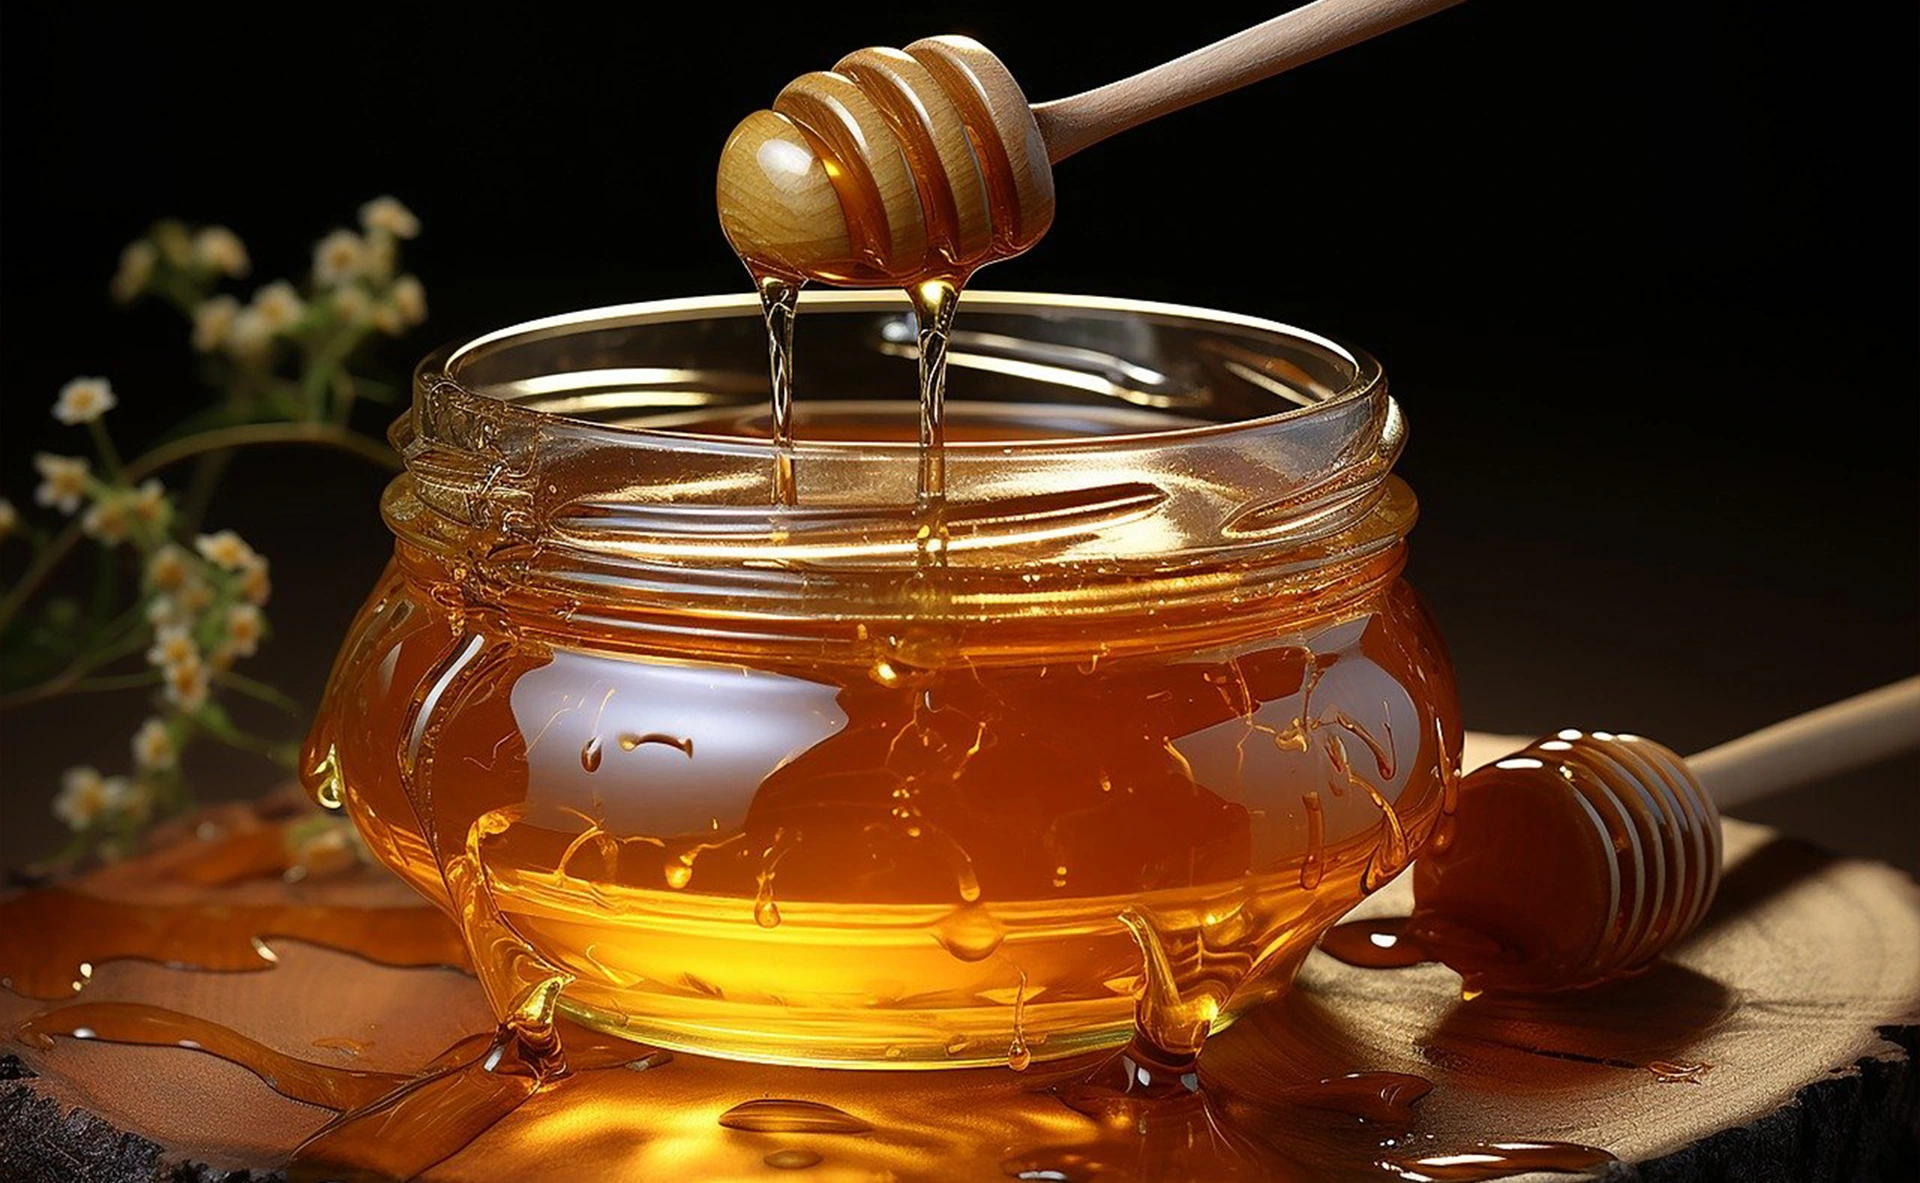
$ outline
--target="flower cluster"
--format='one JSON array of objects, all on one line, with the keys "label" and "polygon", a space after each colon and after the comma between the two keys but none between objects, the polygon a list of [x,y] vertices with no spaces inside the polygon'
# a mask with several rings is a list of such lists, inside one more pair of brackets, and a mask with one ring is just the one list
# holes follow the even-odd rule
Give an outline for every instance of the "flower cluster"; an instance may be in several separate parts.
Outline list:
[{"label": "flower cluster", "polygon": [[[424,287],[400,267],[400,244],[420,234],[420,220],[395,197],[379,197],[360,207],[358,230],[336,229],[318,241],[304,281],[270,280],[244,295],[219,290],[253,270],[248,248],[230,228],[163,221],[123,251],[109,293],[122,304],[154,296],[186,316],[191,347],[210,359],[208,374],[223,396],[209,427],[175,438],[143,457],[124,462],[106,424],[120,397],[106,377],[76,377],[57,391],[51,415],[63,428],[85,430],[91,447],[35,454],[33,503],[65,521],[49,532],[24,521],[13,503],[0,498],[0,545],[23,541],[36,552],[24,580],[0,594],[0,671],[12,684],[0,688],[0,708],[81,690],[144,689],[154,708],[130,739],[131,772],[107,776],[91,765],[71,768],[62,776],[52,811],[76,833],[76,846],[108,852],[125,846],[151,818],[188,804],[181,755],[202,737],[288,761],[291,745],[249,734],[235,724],[222,702],[228,694],[252,697],[297,715],[299,708],[278,692],[235,671],[269,636],[270,562],[232,530],[202,531],[199,522],[220,456],[241,442],[219,424],[250,424],[248,442],[274,421],[303,425],[288,441],[326,443],[384,462],[384,451],[344,426],[356,398],[380,398],[388,389],[355,371],[353,361],[377,335],[399,336],[427,316]],[[58,597],[46,603],[38,621],[20,619],[20,610],[63,558],[82,540],[96,544],[104,572],[125,572],[118,609],[105,584],[90,611]],[[188,458],[200,465],[195,496],[177,497],[157,473]]]},{"label": "flower cluster", "polygon": [[[63,514],[77,515],[81,532],[105,548],[131,548],[137,555],[140,582],[136,618],[123,627],[123,642],[143,643],[161,713],[146,720],[132,738],[133,775],[106,777],[90,766],[73,767],[65,775],[53,811],[75,831],[119,834],[142,827],[159,806],[179,799],[178,752],[198,728],[226,729],[225,717],[209,713],[214,683],[240,659],[254,655],[268,630],[263,608],[271,595],[270,563],[230,529],[196,536],[189,547],[174,538],[178,507],[157,477],[132,482],[103,437],[98,473],[88,458],[41,453],[34,461],[41,478],[34,500]],[[102,417],[118,403],[111,385],[103,378],[78,378],[63,386],[52,408],[53,418],[68,426],[84,425],[104,434]]]},{"label": "flower cluster", "polygon": [[[365,203],[359,210],[359,229],[333,229],[314,246],[310,273],[303,285],[280,279],[264,283],[246,297],[217,290],[223,281],[247,276],[251,264],[244,244],[223,226],[195,230],[167,221],[127,248],[109,290],[123,303],[151,294],[176,305],[190,320],[189,340],[194,350],[232,365],[236,398],[254,409],[262,405],[291,419],[318,418],[340,422],[361,391],[341,364],[371,335],[399,336],[426,320],[425,286],[400,268],[400,244],[420,234],[419,218],[395,197],[382,196]],[[276,380],[276,370],[289,360],[298,360],[306,378],[325,370],[330,382],[289,384]]]}]

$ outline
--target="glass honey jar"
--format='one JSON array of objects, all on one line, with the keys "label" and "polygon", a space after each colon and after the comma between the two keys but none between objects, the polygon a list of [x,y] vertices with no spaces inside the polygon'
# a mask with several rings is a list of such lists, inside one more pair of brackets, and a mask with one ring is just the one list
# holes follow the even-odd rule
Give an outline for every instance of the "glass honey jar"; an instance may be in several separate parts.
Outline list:
[{"label": "glass honey jar", "polygon": [[920,498],[914,319],[897,293],[809,293],[797,325],[798,398],[790,448],[769,442],[765,331],[752,296],[638,304],[519,325],[434,354],[417,371],[412,408],[391,433],[408,466],[383,497],[396,552],[345,640],[303,759],[311,791],[352,815],[374,853],[461,924],[479,980],[502,1019],[541,1022],[553,1012],[652,1044],[741,1059],[861,1067],[1016,1065],[1125,1042],[1144,1007],[1193,1041],[1285,987],[1318,934],[1420,852],[1447,806],[1462,743],[1453,677],[1434,625],[1401,573],[1416,501],[1392,470],[1404,423],[1373,360],[1311,333],[1241,316],[1127,300],[969,292],[949,345],[944,500]]}]

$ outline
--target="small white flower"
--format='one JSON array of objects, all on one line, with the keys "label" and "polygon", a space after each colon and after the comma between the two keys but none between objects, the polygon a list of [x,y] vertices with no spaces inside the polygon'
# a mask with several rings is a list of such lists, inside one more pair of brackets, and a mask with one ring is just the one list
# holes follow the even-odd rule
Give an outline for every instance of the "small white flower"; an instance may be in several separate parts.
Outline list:
[{"label": "small white flower", "polygon": [[34,464],[42,480],[35,493],[36,504],[55,508],[64,513],[71,514],[77,510],[87,490],[90,464],[84,458],[59,456],[40,452],[34,458]]},{"label": "small white flower", "polygon": [[203,558],[226,571],[240,571],[257,557],[256,552],[233,530],[223,530],[215,534],[198,536],[195,546]]},{"label": "small white flower", "polygon": [[81,528],[84,534],[110,546],[124,542],[129,536],[132,520],[127,495],[116,490],[109,490],[94,502],[81,517]]},{"label": "small white flower", "polygon": [[356,284],[347,284],[337,289],[332,296],[333,309],[337,317],[345,324],[356,325],[367,322],[372,310],[372,302],[365,289]]},{"label": "small white flower", "polygon": [[427,318],[427,307],[423,284],[417,277],[409,274],[398,278],[387,292],[387,298],[408,325],[417,325]]},{"label": "small white flower", "polygon": [[390,302],[382,301],[374,307],[369,321],[381,333],[391,336],[401,336],[407,327],[405,318],[398,308]]},{"label": "small white flower", "polygon": [[4,539],[18,527],[18,511],[11,501],[0,497],[0,539]]},{"label": "small white flower", "polygon": [[126,819],[137,826],[145,823],[151,815],[153,803],[152,787],[143,782],[136,782],[125,776],[112,776],[102,780],[102,806],[109,816]]},{"label": "small white flower", "polygon": [[151,278],[159,257],[158,249],[149,241],[141,240],[129,244],[122,250],[117,270],[110,283],[110,294],[117,303],[130,303],[144,291]]},{"label": "small white flower", "polygon": [[225,626],[225,646],[234,656],[245,657],[254,655],[264,634],[265,618],[257,605],[243,602],[235,605],[228,610]]},{"label": "small white flower", "polygon": [[193,311],[192,345],[199,352],[211,352],[219,348],[227,339],[241,310],[240,304],[233,296],[222,294],[206,300]]},{"label": "small white flower", "polygon": [[158,479],[150,478],[143,482],[127,496],[127,507],[134,520],[144,527],[151,529],[163,528],[171,518],[172,508],[163,485]]},{"label": "small white flower", "polygon": [[146,573],[148,584],[160,592],[173,592],[184,586],[191,572],[189,555],[177,545],[169,543],[157,549],[147,563]]},{"label": "small white flower", "polygon": [[250,603],[257,606],[263,606],[271,599],[272,587],[269,571],[269,561],[263,556],[256,554],[242,568],[239,590],[241,596]]},{"label": "small white flower", "polygon": [[175,627],[183,627],[189,623],[190,617],[176,598],[165,594],[158,594],[147,604],[146,615],[148,622],[156,628]]},{"label": "small white flower", "polygon": [[150,234],[151,239],[168,262],[176,266],[185,266],[192,261],[192,240],[185,225],[179,221],[170,219],[155,225]]},{"label": "small white flower", "polygon": [[257,309],[247,308],[239,311],[227,328],[222,343],[227,352],[236,358],[250,360],[263,357],[271,347],[274,331],[266,318]]},{"label": "small white flower", "polygon": [[304,315],[305,305],[292,285],[285,281],[276,281],[260,288],[254,295],[251,308],[270,330],[277,333],[290,327]]},{"label": "small white flower", "polygon": [[349,230],[338,229],[330,233],[317,244],[314,252],[313,273],[315,282],[324,287],[336,286],[363,273],[367,264],[367,245],[360,236]]},{"label": "small white flower", "polygon": [[191,575],[175,596],[182,610],[190,617],[197,617],[205,612],[211,607],[215,597],[215,590],[211,583],[196,573]]},{"label": "small white flower", "polygon": [[147,652],[147,660],[152,665],[170,670],[174,667],[199,663],[200,654],[188,628],[178,625],[169,625],[157,628],[154,643]]},{"label": "small white flower", "polygon": [[175,767],[178,753],[171,734],[162,718],[148,717],[134,735],[131,742],[132,752],[136,766],[142,770],[165,770]]},{"label": "small white flower", "polygon": [[94,421],[118,404],[107,379],[97,378],[74,378],[62,387],[52,411],[53,416],[62,423],[69,426]]},{"label": "small white flower", "polygon": [[362,272],[362,277],[377,284],[382,284],[393,278],[398,259],[397,239],[385,234],[374,234],[366,240],[365,260]]},{"label": "small white flower", "polygon": [[383,232],[399,239],[412,239],[420,233],[421,225],[417,216],[395,197],[383,195],[360,206],[359,215],[362,226],[369,232]]},{"label": "small white flower", "polygon": [[210,671],[206,664],[196,658],[190,661],[169,665],[164,670],[165,697],[186,713],[191,714],[198,711],[207,701],[210,683]]},{"label": "small white flower", "polygon": [[244,244],[234,232],[224,226],[209,226],[200,230],[193,239],[192,250],[194,261],[201,266],[218,272],[223,275],[236,278],[246,275],[250,268],[250,261]]},{"label": "small white flower", "polygon": [[62,776],[60,789],[53,802],[52,813],[75,831],[83,830],[93,823],[107,805],[107,784],[97,769],[89,766],[77,766],[68,769]]}]

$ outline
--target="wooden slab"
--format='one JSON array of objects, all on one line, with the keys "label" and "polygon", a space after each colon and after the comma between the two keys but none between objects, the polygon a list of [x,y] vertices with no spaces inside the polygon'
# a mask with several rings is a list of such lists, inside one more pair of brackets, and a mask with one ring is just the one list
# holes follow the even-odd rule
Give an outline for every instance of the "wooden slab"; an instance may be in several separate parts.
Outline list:
[{"label": "wooden slab", "polygon": [[[1759,827],[1728,821],[1726,883],[1707,924],[1658,970],[1604,991],[1550,1000],[1460,999],[1457,976],[1439,966],[1363,971],[1313,953],[1290,997],[1254,1012],[1210,1044],[1201,1066],[1211,1094],[1233,1097],[1277,1094],[1323,1078],[1358,1071],[1412,1072],[1434,1081],[1407,1134],[1437,1147],[1509,1139],[1561,1140],[1606,1148],[1630,1165],[1614,1175],[1652,1179],[1915,1178],[1915,1030],[1920,1018],[1920,888],[1882,864],[1832,858]],[[1099,1129],[1044,1091],[1061,1070],[873,1073],[774,1068],[681,1057],[657,1069],[586,1073],[541,1094],[426,1177],[476,1183],[522,1178],[719,1179],[787,1177],[765,1159],[783,1148],[822,1156],[801,1178],[824,1180],[1003,1178],[1002,1163],[1027,1148],[1078,1146]],[[281,1098],[242,1068],[194,1051],[60,1039],[47,1051],[15,1043],[0,1064],[0,1180],[226,1179],[229,1170],[270,1171],[330,1113]],[[387,968],[294,941],[275,940],[279,963],[271,972],[210,974],[127,960],[95,966],[85,1001],[138,1000],[213,1018],[291,1056],[404,1073],[489,1022],[475,984],[455,970]],[[772,1134],[723,1129],[716,1118],[737,1102],[769,1095],[835,1104],[874,1128],[860,1135]],[[1186,1153],[1136,1163],[1139,1178],[1206,1177],[1206,1160]],[[364,906],[397,887],[367,876],[305,889],[309,899],[339,892]],[[1404,878],[1363,904],[1362,914],[1404,913],[1411,898]],[[0,1030],[49,1005],[0,991]],[[257,881],[249,898],[294,889]]]}]

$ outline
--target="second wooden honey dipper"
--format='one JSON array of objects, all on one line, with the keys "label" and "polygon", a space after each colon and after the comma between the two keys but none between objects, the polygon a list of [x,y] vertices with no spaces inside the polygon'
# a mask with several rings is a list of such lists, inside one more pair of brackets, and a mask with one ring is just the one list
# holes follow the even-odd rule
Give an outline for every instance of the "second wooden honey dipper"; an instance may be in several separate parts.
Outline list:
[{"label": "second wooden honey dipper", "polygon": [[1823,708],[1685,759],[1661,745],[1633,735],[1566,730],[1467,775],[1459,785],[1456,811],[1413,870],[1416,907],[1403,935],[1462,974],[1467,989],[1535,993],[1585,987],[1642,970],[1699,924],[1714,896],[1721,870],[1719,811],[1824,775],[1837,773],[1920,744],[1920,676]]}]

